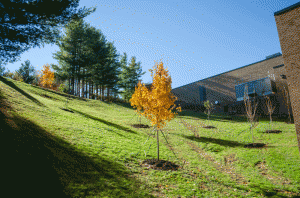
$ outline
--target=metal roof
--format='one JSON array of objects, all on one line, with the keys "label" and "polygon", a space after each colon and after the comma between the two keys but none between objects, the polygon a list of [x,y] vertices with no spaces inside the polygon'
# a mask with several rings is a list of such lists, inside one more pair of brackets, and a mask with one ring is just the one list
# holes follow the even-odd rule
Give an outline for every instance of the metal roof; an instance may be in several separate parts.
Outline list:
[{"label": "metal roof", "polygon": [[300,2],[299,2],[297,3],[296,3],[290,6],[278,11],[274,13],[274,16],[280,15],[290,11],[296,8],[300,7]]}]

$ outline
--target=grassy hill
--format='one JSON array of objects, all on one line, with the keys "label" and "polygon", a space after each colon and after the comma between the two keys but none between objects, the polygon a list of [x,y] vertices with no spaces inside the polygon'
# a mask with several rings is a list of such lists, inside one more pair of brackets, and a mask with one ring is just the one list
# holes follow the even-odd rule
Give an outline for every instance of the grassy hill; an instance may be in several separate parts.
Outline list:
[{"label": "grassy hill", "polygon": [[[183,111],[171,121],[167,123],[165,128],[159,134],[159,140],[160,158],[178,165],[179,169],[167,170],[153,169],[150,165],[143,163],[145,159],[157,158],[156,133],[148,120],[142,117],[141,123],[151,128],[136,128],[131,125],[140,123],[133,108],[127,104],[110,103],[71,96],[66,107],[68,95],[30,85],[0,76],[0,120],[1,142],[1,193],[13,197],[92,197],[229,197],[300,197],[300,160],[294,124],[287,124],[282,121],[273,121],[273,129],[282,130],[280,134],[268,134],[263,132],[269,129],[269,120],[260,120],[260,124],[254,129],[255,142],[267,144],[262,148],[248,148],[244,146],[253,141],[246,118],[234,118],[230,120],[223,114],[211,114],[209,123],[206,119],[206,115],[189,111]],[[212,125],[215,128],[204,128],[200,126]]]}]

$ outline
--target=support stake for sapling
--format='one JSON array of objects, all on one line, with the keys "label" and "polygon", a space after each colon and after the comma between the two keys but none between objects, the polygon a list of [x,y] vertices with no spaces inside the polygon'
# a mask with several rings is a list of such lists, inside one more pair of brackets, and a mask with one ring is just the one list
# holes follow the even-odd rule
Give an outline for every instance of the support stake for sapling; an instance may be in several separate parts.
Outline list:
[{"label": "support stake for sapling", "polygon": [[[145,158],[147,154],[153,142],[152,141],[147,152],[145,155]],[[148,138],[144,144],[146,143],[150,136],[149,134]],[[136,155],[135,158],[137,156],[140,151],[139,149],[139,151]],[[154,128],[152,132],[156,129]]]}]

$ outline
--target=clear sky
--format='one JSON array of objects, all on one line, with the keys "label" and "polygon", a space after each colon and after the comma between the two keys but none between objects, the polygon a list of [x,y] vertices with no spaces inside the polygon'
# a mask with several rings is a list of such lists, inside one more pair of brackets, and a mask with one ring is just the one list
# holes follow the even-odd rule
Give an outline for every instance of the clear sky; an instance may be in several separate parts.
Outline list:
[{"label": "clear sky", "polygon": [[[262,60],[267,56],[281,51],[274,14],[277,11],[297,3],[299,0],[213,0],[187,0],[181,1],[167,0],[80,0],[79,7],[97,7],[96,11],[83,19],[102,31],[108,41],[114,41],[116,49],[121,56],[125,51],[128,56],[128,63],[132,55],[136,57],[137,62],[141,62],[142,70],[147,72],[141,78],[144,83],[152,82],[151,74],[148,70],[161,60],[168,69],[172,79],[172,89],[215,75]],[[14,63],[8,63],[5,67],[12,71],[17,69],[28,59],[37,70],[41,70],[44,64],[59,63],[52,56],[60,47],[49,44],[43,48],[35,47],[21,55],[21,60]]]}]

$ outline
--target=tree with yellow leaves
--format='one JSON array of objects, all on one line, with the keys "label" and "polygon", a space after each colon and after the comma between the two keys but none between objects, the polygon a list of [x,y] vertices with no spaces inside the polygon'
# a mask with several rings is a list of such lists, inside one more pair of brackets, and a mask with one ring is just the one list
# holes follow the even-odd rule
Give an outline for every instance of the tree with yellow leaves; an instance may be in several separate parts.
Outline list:
[{"label": "tree with yellow leaves", "polygon": [[40,79],[40,84],[41,82],[42,87],[47,88],[52,88],[54,83],[54,71],[53,73],[50,69],[50,67],[47,63],[46,65],[43,65],[43,67],[42,74],[39,75]]},{"label": "tree with yellow leaves", "polygon": [[[164,69],[162,61],[154,68],[155,73],[154,77],[151,69],[151,74],[153,81],[152,90],[149,90],[143,86],[142,88],[140,82],[138,87],[130,100],[132,106],[133,106],[139,110],[144,109],[144,113],[139,113],[151,120],[152,127],[154,124],[157,134],[157,144],[158,162],[159,160],[159,142],[158,129],[163,128],[165,124],[165,120],[169,121],[173,118],[176,113],[172,113],[172,110],[177,106],[173,103],[178,99],[170,93],[171,91],[171,82],[172,84],[171,78],[168,74],[168,71]],[[181,111],[181,107],[178,107],[177,110]],[[172,109],[170,107],[173,105]]]},{"label": "tree with yellow leaves", "polygon": [[[145,105],[144,105],[147,101],[147,95],[146,95],[148,90],[147,89],[144,84],[142,86],[141,82],[139,82],[137,87],[135,87],[135,91],[131,98],[131,105],[135,105],[137,108],[136,112],[142,112],[142,110]],[[140,126],[141,124],[141,118],[140,120]]]}]

